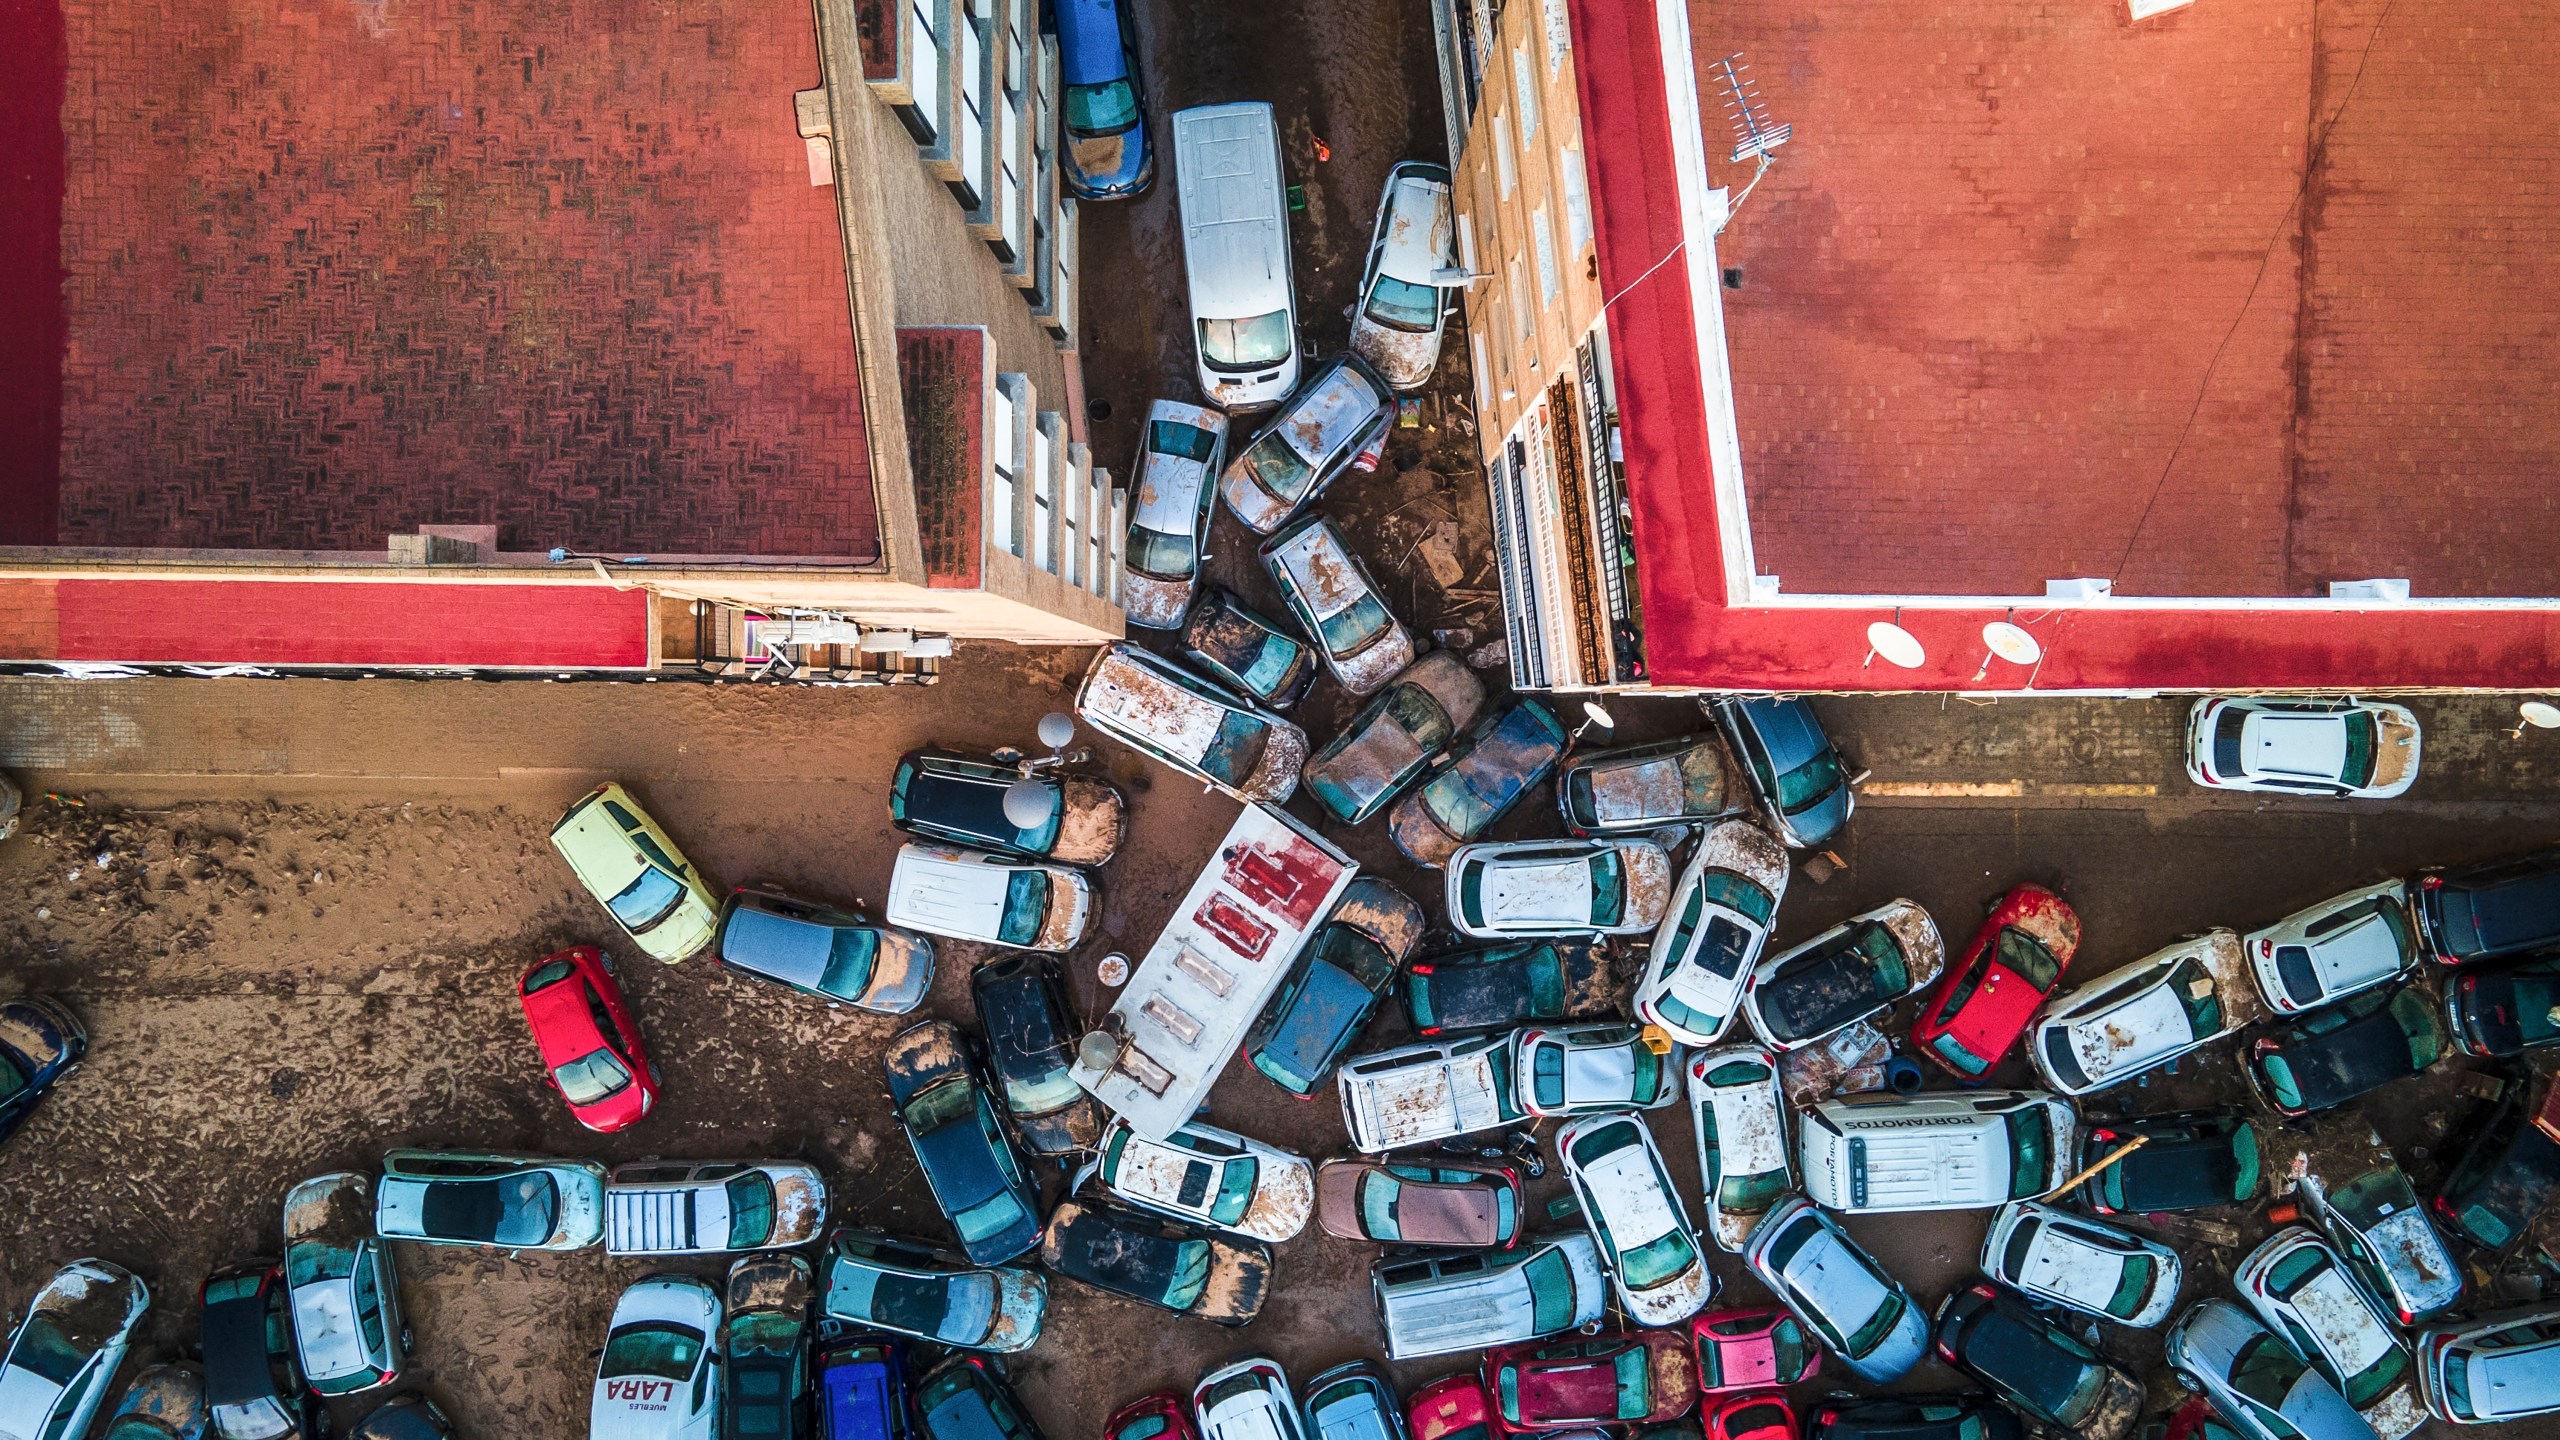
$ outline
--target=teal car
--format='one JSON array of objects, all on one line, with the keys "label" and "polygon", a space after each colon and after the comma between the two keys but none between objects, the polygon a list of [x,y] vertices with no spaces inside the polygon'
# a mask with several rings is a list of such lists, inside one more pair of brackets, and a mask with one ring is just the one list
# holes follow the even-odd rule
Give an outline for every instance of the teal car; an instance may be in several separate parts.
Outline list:
[{"label": "teal car", "polygon": [[1396,804],[1389,816],[1390,835],[1400,852],[1415,864],[1439,869],[1460,846],[1477,839],[1514,805],[1550,776],[1565,751],[1566,733],[1552,712],[1534,699],[1522,698],[1480,719],[1456,745],[1445,764],[1428,782]]}]

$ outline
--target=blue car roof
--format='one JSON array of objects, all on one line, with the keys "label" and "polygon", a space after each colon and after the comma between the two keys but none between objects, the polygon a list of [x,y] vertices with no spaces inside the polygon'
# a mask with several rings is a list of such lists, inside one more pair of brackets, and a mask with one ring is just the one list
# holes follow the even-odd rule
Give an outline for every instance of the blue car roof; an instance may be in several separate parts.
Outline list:
[{"label": "blue car roof", "polygon": [[821,1377],[819,1398],[826,1440],[889,1440],[898,1434],[893,1422],[893,1406],[897,1403],[888,1366],[874,1358],[826,1366]]},{"label": "blue car roof", "polygon": [[1055,0],[1063,83],[1070,85],[1098,84],[1121,78],[1128,73],[1128,61],[1123,52],[1116,0]]}]

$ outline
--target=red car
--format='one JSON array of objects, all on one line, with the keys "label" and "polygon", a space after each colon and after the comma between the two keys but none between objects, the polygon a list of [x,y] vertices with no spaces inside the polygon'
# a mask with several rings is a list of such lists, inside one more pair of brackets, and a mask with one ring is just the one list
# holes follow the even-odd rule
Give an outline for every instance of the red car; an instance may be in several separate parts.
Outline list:
[{"label": "red car", "polygon": [[1784,1393],[1768,1392],[1736,1395],[1708,1405],[1701,1416],[1705,1440],[1798,1440],[1798,1421]]},{"label": "red car", "polygon": [[1801,1327],[1791,1313],[1775,1306],[1704,1313],[1690,1321],[1701,1392],[1709,1394],[1792,1385],[1815,1374],[1821,1366],[1820,1347],[1808,1343]]},{"label": "red car", "polygon": [[1173,1392],[1157,1392],[1128,1403],[1112,1414],[1105,1424],[1104,1440],[1198,1440],[1184,1396]]},{"label": "red car", "polygon": [[1485,1389],[1496,1398],[1492,1418],[1496,1427],[1510,1432],[1585,1428],[1594,1425],[1658,1423],[1686,1413],[1696,1404],[1699,1395],[1695,1359],[1685,1336],[1674,1330],[1650,1330],[1500,1347],[1485,1352],[1482,1371]]},{"label": "red car", "polygon": [[1980,1081],[2020,1038],[2037,1008],[2052,992],[2076,952],[2081,935],[2078,915],[2052,890],[2030,883],[2017,886],[1999,901],[1957,964],[1948,966],[1910,1034],[1913,1046],[1963,1081]]},{"label": "red car", "polygon": [[1492,1423],[1491,1405],[1485,1386],[1475,1373],[1457,1373],[1423,1386],[1406,1404],[1409,1440],[1488,1440]]},{"label": "red car", "polygon": [[642,1118],[657,1102],[660,1078],[604,956],[594,947],[577,947],[552,954],[526,972],[520,983],[520,1000],[543,1059],[548,1083],[559,1093],[579,1123],[598,1132],[617,1132]]}]

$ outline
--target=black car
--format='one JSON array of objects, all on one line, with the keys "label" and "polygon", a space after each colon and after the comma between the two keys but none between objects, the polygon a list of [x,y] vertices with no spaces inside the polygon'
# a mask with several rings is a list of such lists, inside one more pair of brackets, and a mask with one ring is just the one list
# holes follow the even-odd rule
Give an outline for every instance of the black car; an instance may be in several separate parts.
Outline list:
[{"label": "black car", "polygon": [[1114,1204],[1088,1204],[1072,1199],[1062,1202],[1051,1217],[1041,1242],[1041,1264],[1048,1270],[1078,1282],[1175,1313],[1197,1315],[1228,1327],[1245,1325],[1257,1316],[1268,1291],[1271,1251],[1259,1240],[1215,1235]]},{"label": "black car", "polygon": [[2497,966],[2466,970],[2445,983],[2445,1016],[2454,1045],[2468,1055],[2502,1057],[2560,1040],[2560,955],[2546,955]]},{"label": "black car", "polygon": [[1264,1009],[1244,1048],[1255,1069],[1294,1096],[1306,1099],[1322,1086],[1345,1049],[1356,1039],[1398,971],[1420,941],[1427,923],[1421,907],[1384,881],[1364,875],[1352,881],[1282,987]]},{"label": "black car", "polygon": [[[1105,864],[1117,850],[1125,829],[1126,800],[1116,787],[1098,778],[1045,769],[1027,776],[1016,766],[927,750],[905,755],[893,775],[889,805],[893,826],[932,840],[1031,859],[1087,866]],[[1005,815],[1004,794],[1027,778],[1049,790],[1052,803],[1049,817],[1036,827],[1018,827]]]},{"label": "black car", "polygon": [[979,964],[971,977],[971,991],[1003,1098],[1023,1145],[1037,1155],[1061,1155],[1092,1147],[1099,1137],[1103,1114],[1093,1097],[1077,1084],[1069,1072],[1073,1045],[1081,1030],[1071,1021],[1054,959],[1024,951]]},{"label": "black car", "polygon": [[1220,683],[1276,712],[1287,710],[1305,696],[1319,670],[1315,650],[1285,627],[1244,606],[1232,593],[1213,588],[1196,604],[1180,635],[1184,654]]},{"label": "black car", "polygon": [[225,1440],[307,1440],[326,1431],[326,1412],[311,1404],[297,1358],[288,1288],[281,1265],[254,1264],[217,1270],[203,1285],[200,1330],[207,1402],[224,1422],[219,1429]]},{"label": "black car", "polygon": [[1970,1394],[1942,1394],[1843,1400],[1823,1405],[1813,1412],[1808,1440],[2024,1440],[2024,1427],[2016,1414],[1990,1397]]},{"label": "black car", "polygon": [[1935,1346],[1942,1359],[1981,1380],[1997,1395],[2032,1419],[2074,1434],[2081,1440],[2124,1440],[2139,1418],[2144,1391],[2132,1377],[2103,1359],[2081,1341],[2052,1323],[2022,1298],[1995,1285],[1978,1282],[1954,1293],[1942,1304],[1935,1322]]},{"label": "black car", "polygon": [[1535,1022],[1574,1018],[1604,1018],[1617,1014],[1617,994],[1605,951],[1587,943],[1551,940],[1505,942],[1435,955],[1411,965],[1406,974],[1402,997],[1416,1033],[1427,1037],[1468,1031],[1502,1029]]},{"label": "black car", "polygon": [[2419,1074],[2443,1057],[2448,1048],[2448,1034],[2422,990],[2406,985],[2387,991],[2369,990],[2263,1031],[2252,1040],[2242,1067],[2243,1075],[2263,1103],[2287,1116],[2299,1116],[2343,1104],[2393,1081]]},{"label": "black car", "polygon": [[455,1440],[457,1433],[447,1418],[426,1396],[412,1393],[392,1397],[367,1414],[348,1435],[347,1440]]},{"label": "black car", "polygon": [[1040,1242],[1039,1198],[1013,1151],[967,1037],[949,1022],[935,1020],[913,1027],[892,1039],[885,1062],[890,1095],[900,1128],[908,1138],[938,1204],[959,1234],[963,1249],[972,1263],[991,1266],[1025,1253]]},{"label": "black car", "polygon": [[2515,857],[2439,871],[2422,872],[2412,887],[2412,906],[2424,945],[2441,964],[2463,964],[2518,955],[2560,946],[2560,846]]},{"label": "black car", "polygon": [[2547,1099],[2540,1107],[2527,1104],[2528,1083],[2512,1078],[2484,1124],[2472,1130],[2473,1140],[2438,1188],[2431,1202],[2438,1219],[2455,1237],[2492,1254],[2503,1254],[2517,1247],[2560,1188],[2560,1144],[2542,1129],[2536,1118],[2552,1108]]},{"label": "black car", "polygon": [[724,970],[779,984],[828,1001],[885,1014],[905,1014],[922,1002],[934,978],[936,952],[930,938],[893,927],[872,925],[860,916],[757,887],[741,887],[723,902],[711,949]]},{"label": "black car", "polygon": [[912,1408],[924,1440],[1044,1440],[1042,1432],[985,1356],[958,1352],[947,1357],[916,1380]]},{"label": "black car", "polygon": [[1808,848],[1826,843],[1849,819],[1854,804],[1849,772],[1806,701],[1794,698],[1754,697],[1718,699],[1708,707],[1738,759],[1752,791],[1771,819],[1781,840],[1791,848]]},{"label": "black car", "polygon": [[798,1440],[808,1432],[802,1422],[807,1384],[807,1331],[813,1291],[812,1273],[808,1261],[795,1254],[765,1253],[742,1258],[731,1267],[725,1286],[723,1312],[717,1341],[720,1361],[728,1370],[721,1400],[721,1434],[727,1440]]},{"label": "black car", "polygon": [[74,1071],[87,1052],[88,1035],[76,1017],[58,999],[30,993],[0,1004],[0,1141],[5,1141],[32,1113],[52,1087]]},{"label": "black car", "polygon": [[2261,1157],[2255,1129],[2237,1112],[2192,1112],[2091,1123],[2083,1132],[2080,1160],[2086,1168],[2138,1136],[2148,1136],[2147,1143],[2081,1185],[2078,1196],[2089,1209],[2102,1214],[2151,1213],[2247,1202],[2258,1194],[2261,1181]]}]

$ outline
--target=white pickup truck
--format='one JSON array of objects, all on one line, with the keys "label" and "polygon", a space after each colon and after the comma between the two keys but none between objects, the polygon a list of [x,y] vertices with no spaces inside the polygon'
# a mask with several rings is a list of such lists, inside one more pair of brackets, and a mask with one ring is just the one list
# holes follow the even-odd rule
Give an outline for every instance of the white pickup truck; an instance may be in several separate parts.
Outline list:
[{"label": "white pickup truck", "polygon": [[1377,1153],[1517,1123],[1530,1118],[1516,1098],[1511,1065],[1511,1035],[1502,1034],[1421,1043],[1347,1060],[1336,1072],[1342,1109],[1353,1144],[1362,1152]]}]

